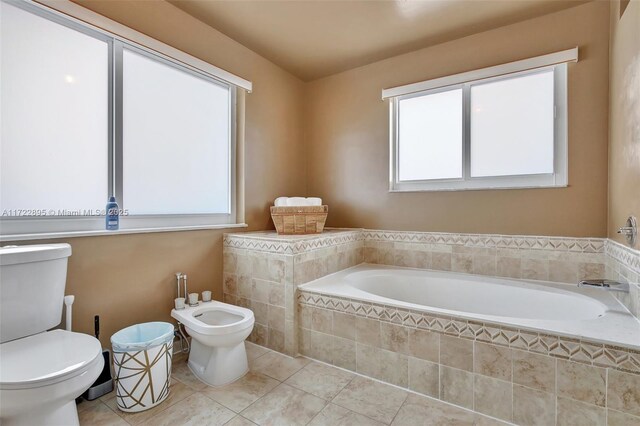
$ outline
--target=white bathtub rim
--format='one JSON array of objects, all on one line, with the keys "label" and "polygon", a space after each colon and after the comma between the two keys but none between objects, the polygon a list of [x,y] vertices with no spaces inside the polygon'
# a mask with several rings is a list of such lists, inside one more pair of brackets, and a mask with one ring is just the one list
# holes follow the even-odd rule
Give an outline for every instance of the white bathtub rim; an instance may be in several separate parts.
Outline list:
[{"label": "white bathtub rim", "polygon": [[[504,327],[558,336],[590,342],[615,346],[636,350],[640,350],[640,320],[631,314],[624,305],[608,292],[596,289],[586,289],[565,283],[488,276],[455,272],[374,264],[363,263],[297,286],[303,292],[389,307],[413,312],[480,322],[498,327]],[[521,320],[511,317],[504,317],[493,315],[474,314],[409,303],[376,295],[350,287],[362,294],[350,294],[324,288],[330,280],[334,280],[355,272],[374,270],[396,270],[411,271],[485,278],[506,284],[510,282],[526,285],[542,286],[565,292],[570,292],[577,296],[592,298],[603,304],[607,309],[605,315],[595,319],[575,321],[540,320]]]}]

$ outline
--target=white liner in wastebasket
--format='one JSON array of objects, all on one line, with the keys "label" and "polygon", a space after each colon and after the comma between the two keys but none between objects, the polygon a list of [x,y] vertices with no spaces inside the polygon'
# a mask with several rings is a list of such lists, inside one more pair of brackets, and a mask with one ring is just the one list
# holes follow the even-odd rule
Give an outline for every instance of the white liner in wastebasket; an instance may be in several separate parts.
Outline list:
[{"label": "white liner in wastebasket", "polygon": [[126,412],[137,412],[149,409],[159,404],[168,396],[170,383],[174,328],[172,324],[164,322],[149,322],[128,327],[117,332],[111,338],[113,350],[113,358],[116,381],[116,397],[118,408]]}]

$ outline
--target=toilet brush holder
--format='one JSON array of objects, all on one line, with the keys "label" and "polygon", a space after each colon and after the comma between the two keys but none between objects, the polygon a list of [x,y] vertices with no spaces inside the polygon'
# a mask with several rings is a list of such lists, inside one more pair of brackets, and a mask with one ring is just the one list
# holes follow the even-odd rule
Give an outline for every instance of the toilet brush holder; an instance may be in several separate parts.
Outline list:
[{"label": "toilet brush holder", "polygon": [[[88,400],[94,400],[114,390],[114,383],[111,372],[111,352],[109,349],[105,349],[101,352],[104,359],[104,365],[102,371],[99,376],[89,389],[84,392],[82,396]],[[95,337],[99,339],[99,317],[97,314],[94,318]]]},{"label": "toilet brush holder", "polygon": [[90,401],[98,398],[113,391],[114,387],[114,382],[110,371],[111,359],[111,351],[107,349],[102,352],[104,359],[104,366],[100,375],[93,384],[83,395],[85,399]]}]

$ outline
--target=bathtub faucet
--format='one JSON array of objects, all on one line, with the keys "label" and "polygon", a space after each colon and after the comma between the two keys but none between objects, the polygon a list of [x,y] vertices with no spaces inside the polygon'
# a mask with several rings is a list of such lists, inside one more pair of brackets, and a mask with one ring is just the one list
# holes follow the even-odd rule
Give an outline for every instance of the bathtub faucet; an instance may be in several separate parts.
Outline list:
[{"label": "bathtub faucet", "polygon": [[581,280],[578,285],[578,287],[593,287],[601,289],[607,291],[613,291],[620,292],[629,293],[629,284],[611,280],[603,279],[591,279],[589,280]]}]

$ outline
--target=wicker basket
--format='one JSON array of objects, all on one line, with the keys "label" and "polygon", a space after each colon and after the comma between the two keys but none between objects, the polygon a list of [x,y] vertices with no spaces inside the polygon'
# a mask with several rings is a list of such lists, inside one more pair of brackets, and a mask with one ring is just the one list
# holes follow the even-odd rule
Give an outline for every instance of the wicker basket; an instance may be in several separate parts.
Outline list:
[{"label": "wicker basket", "polygon": [[328,205],[321,206],[289,206],[281,207],[271,206],[271,216],[279,235],[298,235],[322,233],[328,213]]}]

